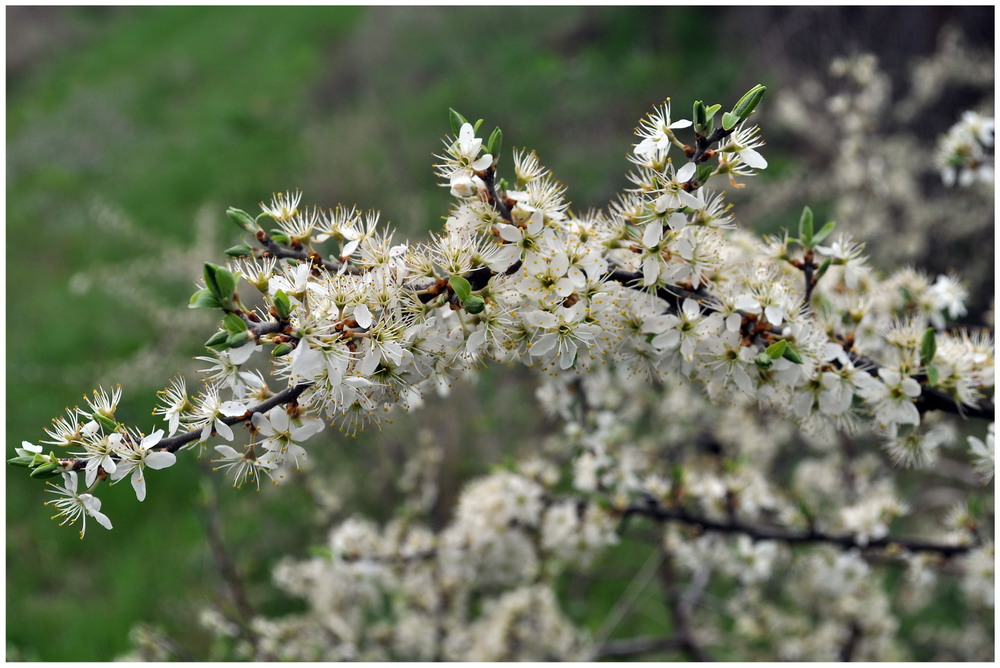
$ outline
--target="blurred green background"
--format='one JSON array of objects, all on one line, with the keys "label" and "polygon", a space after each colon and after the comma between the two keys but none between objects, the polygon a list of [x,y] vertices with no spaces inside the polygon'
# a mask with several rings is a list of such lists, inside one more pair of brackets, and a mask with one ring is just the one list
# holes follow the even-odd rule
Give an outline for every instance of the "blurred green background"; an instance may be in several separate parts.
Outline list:
[{"label": "blurred green background", "polygon": [[[122,383],[126,392],[120,414],[141,423],[172,374],[199,368],[192,358],[215,325],[209,314],[184,309],[203,260],[215,260],[240,238],[223,213],[229,205],[251,210],[274,191],[301,188],[308,203],[376,208],[406,236],[415,239],[439,225],[449,206],[448,190],[438,186],[430,168],[447,127],[447,107],[504,129],[505,147],[532,147],[566,186],[576,211],[605,205],[624,185],[632,129],[651,106],[671,95],[685,116],[693,99],[729,102],[758,81],[778,93],[804,73],[823,70],[833,55],[874,49],[891,75],[902,75],[911,57],[932,51],[939,26],[956,21],[974,43],[992,43],[992,8],[547,8],[159,8],[7,7],[7,451],[24,440],[41,441],[45,425],[98,383]],[[7,651],[9,660],[108,660],[128,649],[128,630],[137,622],[153,623],[197,652],[209,641],[194,619],[199,609],[226,596],[205,540],[204,508],[216,479],[188,456],[175,467],[149,478],[150,495],[140,507],[127,484],[103,489],[104,509],[116,525],[110,533],[93,524],[85,541],[49,520],[42,487],[18,469],[7,471]],[[300,554],[323,537],[309,491],[287,484],[277,491],[220,490],[222,532],[260,610],[273,613],[295,607],[268,589],[269,570],[281,554]],[[454,425],[416,416],[447,445],[450,488],[442,490],[441,522],[461,480],[512,454],[508,443],[546,429],[543,418],[518,409],[532,400],[520,372],[492,372],[462,399],[471,414],[485,397],[508,410]],[[379,436],[326,442],[344,470],[342,493],[357,499],[354,507],[385,517],[411,427],[403,418]],[[796,158],[778,134],[767,156],[779,177]],[[621,591],[608,584],[611,601]]]}]

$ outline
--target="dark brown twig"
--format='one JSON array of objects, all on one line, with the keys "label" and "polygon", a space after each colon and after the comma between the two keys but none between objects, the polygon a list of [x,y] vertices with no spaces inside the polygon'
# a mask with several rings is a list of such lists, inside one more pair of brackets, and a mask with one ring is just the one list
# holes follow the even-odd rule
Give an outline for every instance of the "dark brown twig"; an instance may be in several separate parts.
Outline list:
[{"label": "dark brown twig", "polygon": [[703,662],[712,660],[695,639],[690,620],[690,609],[678,586],[677,573],[673,563],[673,557],[664,546],[662,550],[663,556],[659,566],[658,573],[662,590],[666,599],[667,607],[672,617],[674,635],[678,648],[688,656],[692,661]]},{"label": "dark brown twig", "polygon": [[823,543],[835,545],[847,549],[869,549],[898,547],[913,552],[930,552],[949,557],[966,553],[973,548],[968,545],[952,545],[937,543],[921,539],[889,536],[865,541],[851,535],[837,535],[818,530],[797,531],[784,528],[756,526],[736,520],[721,521],[695,515],[682,508],[670,509],[651,502],[644,505],[632,505],[619,511],[623,516],[637,515],[649,517],[662,522],[679,522],[708,531],[731,534],[745,534],[755,541],[762,540],[771,540],[794,544],[812,544]]}]

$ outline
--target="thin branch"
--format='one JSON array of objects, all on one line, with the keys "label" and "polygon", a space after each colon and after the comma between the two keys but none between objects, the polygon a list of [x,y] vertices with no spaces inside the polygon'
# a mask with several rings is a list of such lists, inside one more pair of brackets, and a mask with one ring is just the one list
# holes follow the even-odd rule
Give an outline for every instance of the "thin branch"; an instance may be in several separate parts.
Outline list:
[{"label": "thin branch", "polygon": [[279,259],[292,259],[310,262],[315,267],[319,267],[333,274],[341,272],[354,273],[359,273],[358,269],[344,262],[332,262],[325,260],[316,252],[310,252],[303,249],[298,250],[286,247],[276,242],[266,233],[261,230],[256,233],[256,238],[270,255]]},{"label": "thin branch", "polygon": [[639,656],[658,651],[675,651],[681,649],[681,640],[676,636],[663,637],[642,636],[633,638],[607,641],[599,645],[596,654],[596,659]]},{"label": "thin branch", "polygon": [[501,200],[496,191],[494,182],[496,173],[496,168],[492,166],[483,172],[481,177],[485,185],[487,193],[487,202],[509,223],[513,224],[513,220],[511,212],[505,202]]},{"label": "thin branch", "polygon": [[696,147],[690,158],[691,161],[697,163],[705,162],[713,156],[710,153],[712,145],[731,135],[736,129],[726,130],[720,126],[715,129],[709,136],[705,137],[696,134]]},{"label": "thin branch", "polygon": [[[247,596],[243,582],[227,549],[223,540],[218,518],[218,504],[216,491],[213,483],[206,478],[204,482],[204,529],[214,563],[225,586],[236,613],[236,623],[240,630],[240,635],[254,647],[255,652],[260,651],[258,640],[250,625],[257,613]],[[267,656],[264,660],[274,660],[274,657]]]},{"label": "thin branch", "polygon": [[[300,395],[312,386],[311,382],[287,388],[254,406],[250,407],[244,415],[218,418],[227,425],[231,426],[248,420],[256,413],[264,413],[277,406],[291,403],[297,400]],[[189,443],[200,440],[203,429],[199,428],[190,431],[160,440],[152,450],[156,451],[176,452]],[[73,471],[84,467],[89,460],[86,458],[60,459],[64,471]]]},{"label": "thin branch", "polygon": [[841,649],[838,660],[842,662],[848,662],[853,661],[860,641],[864,632],[857,621],[852,621],[848,628],[848,635]]},{"label": "thin branch", "polygon": [[657,505],[649,505],[631,505],[620,511],[623,516],[637,515],[649,517],[663,522],[674,521],[697,527],[705,531],[733,534],[745,534],[755,541],[762,540],[771,540],[794,544],[808,544],[825,543],[839,546],[845,549],[867,549],[899,546],[911,552],[930,552],[939,554],[945,558],[969,552],[973,546],[941,544],[921,539],[889,536],[867,541],[859,540],[856,536],[831,534],[814,528],[807,531],[797,531],[781,528],[756,526],[735,520],[720,521],[694,515],[682,508],[670,509]]},{"label": "thin branch", "polygon": [[696,641],[690,621],[690,607],[684,599],[677,582],[677,573],[673,563],[673,557],[664,545],[661,549],[662,557],[658,570],[659,579],[666,599],[668,609],[673,619],[673,627],[678,648],[686,654],[692,661],[704,662],[713,660]]}]

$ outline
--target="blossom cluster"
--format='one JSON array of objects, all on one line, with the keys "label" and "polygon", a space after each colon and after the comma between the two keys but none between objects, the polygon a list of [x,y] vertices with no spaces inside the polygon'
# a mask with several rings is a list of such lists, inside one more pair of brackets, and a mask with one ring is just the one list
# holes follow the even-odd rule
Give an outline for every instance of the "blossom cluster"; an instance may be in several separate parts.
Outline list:
[{"label": "blossom cluster", "polygon": [[946,185],[968,186],[977,181],[992,183],[993,178],[992,152],[994,141],[994,121],[973,111],[966,111],[955,125],[941,138],[935,158],[941,172],[942,179]]},{"label": "blossom cluster", "polygon": [[[228,215],[257,242],[229,249],[227,266],[205,264],[204,279],[189,306],[218,312],[222,323],[206,343],[204,383],[195,394],[178,378],[163,392],[156,411],[166,426],[146,435],[115,417],[120,392],[99,391],[47,431],[55,453],[25,441],[12,463],[29,467],[34,477],[64,476],[55,504],[66,523],[89,517],[110,528],[95,492],[101,481],[130,478],[140,501],[145,497],[145,470],[169,467],[182,449],[203,453],[238,486],[280,480],[309,458],[312,438],[330,424],[349,435],[444,395],[455,378],[491,362],[519,362],[541,373],[540,404],[566,424],[553,449],[565,455],[559,463],[529,462],[466,485],[449,525],[438,531],[402,519],[384,527],[353,517],[333,528],[328,555],[278,569],[279,584],[309,601],[310,612],[298,619],[256,620],[249,656],[289,659],[544,659],[600,656],[602,646],[583,637],[559,608],[554,581],[563,569],[586,570],[619,541],[619,521],[644,516],[661,524],[661,562],[697,581],[718,572],[742,585],[740,631],[748,636],[795,634],[781,658],[821,658],[827,635],[858,627],[864,657],[893,656],[890,603],[871,593],[865,615],[846,600],[872,592],[864,552],[878,549],[923,567],[922,554],[965,555],[972,591],[991,575],[975,556],[992,550],[992,540],[958,521],[926,541],[897,538],[890,529],[913,512],[876,456],[843,460],[832,444],[869,434],[896,465],[921,468],[956,450],[956,431],[935,417],[944,412],[992,419],[994,344],[988,332],[948,329],[948,322],[965,314],[964,289],[957,277],[904,269],[883,277],[867,263],[862,244],[830,223],[818,227],[807,207],[794,231],[764,240],[740,228],[717,183],[737,187],[767,166],[759,128],[748,122],[765,89],[756,85],[726,113],[697,101],[690,119],[676,120],[669,99],[641,121],[631,153],[630,186],[604,212],[573,213],[561,186],[532,152],[514,151],[510,180],[499,177],[500,130],[485,143],[457,112],[436,171],[456,200],[441,233],[422,243],[399,242],[374,212],[301,206],[301,193],[277,193],[256,216],[231,208]],[[787,563],[798,564],[786,584],[804,609],[827,614],[826,625],[811,630],[779,608],[762,585]],[[987,481],[994,473],[993,431],[982,439],[973,435],[958,456]],[[789,459],[795,493],[770,473],[797,437],[818,452]],[[690,649],[697,640],[677,611],[678,643]],[[710,456],[697,446],[700,435],[726,457]],[[801,558],[788,548],[799,543],[820,544]],[[828,480],[830,470],[841,472],[848,485]]]},{"label": "blossom cluster", "polygon": [[[962,111],[956,108],[955,89],[971,93],[966,104],[980,111],[984,125],[989,123],[995,77],[993,51],[974,47],[952,26],[944,26],[938,36],[938,49],[929,57],[916,57],[892,64],[883,62],[868,52],[834,59],[825,71],[800,64],[785,77],[800,83],[776,96],[769,121],[770,132],[779,132],[796,147],[795,155],[809,158],[796,161],[795,179],[760,180],[746,197],[734,198],[744,220],[774,220],[802,207],[802,202],[826,202],[831,218],[849,223],[852,235],[865,241],[872,264],[884,270],[909,264],[944,274],[954,258],[961,257],[963,278],[969,288],[971,302],[990,324],[987,308],[992,295],[993,255],[987,248],[993,236],[994,204],[992,187],[964,187],[960,195],[943,184],[934,146],[944,140],[913,131],[919,125],[946,129]],[[902,75],[902,85],[893,79]]]}]

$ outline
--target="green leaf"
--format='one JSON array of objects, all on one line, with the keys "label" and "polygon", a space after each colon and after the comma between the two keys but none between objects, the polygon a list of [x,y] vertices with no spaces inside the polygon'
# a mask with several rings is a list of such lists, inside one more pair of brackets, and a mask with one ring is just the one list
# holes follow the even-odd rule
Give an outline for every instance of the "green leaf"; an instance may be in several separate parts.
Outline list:
[{"label": "green leaf", "polygon": [[804,247],[809,248],[813,248],[813,234],[814,230],[813,219],[813,213],[807,205],[803,210],[799,222],[799,238]]},{"label": "green leaf", "polygon": [[501,129],[497,126],[490,135],[487,145],[487,152],[496,158],[501,150],[502,146],[502,140],[503,138]]},{"label": "green leaf", "polygon": [[234,333],[248,330],[248,326],[241,316],[235,313],[227,313],[223,320],[223,328],[228,331]]},{"label": "green leaf", "polygon": [[239,332],[235,332],[229,335],[227,343],[231,348],[236,348],[245,344],[249,338],[249,331],[241,331]]},{"label": "green leaf", "polygon": [[228,347],[227,341],[229,337],[229,333],[225,331],[218,331],[204,343],[205,347]]},{"label": "green leaf", "polygon": [[253,253],[253,248],[244,243],[230,248],[225,251],[226,256],[234,258],[245,257],[250,257]]},{"label": "green leaf", "polygon": [[693,105],[692,118],[693,123],[697,132],[702,135],[708,134],[708,131],[704,128],[708,125],[708,120],[706,108],[702,100],[696,100]]},{"label": "green leaf", "polygon": [[290,243],[290,237],[281,230],[276,228],[269,231],[269,235],[272,240],[278,244],[287,245]]},{"label": "green leaf", "polygon": [[725,130],[729,131],[733,129],[740,121],[740,117],[730,112],[724,112],[722,119],[722,125]]},{"label": "green leaf", "polygon": [[478,119],[473,126],[473,131],[474,135],[477,135],[481,126],[483,122],[483,119]]},{"label": "green leaf", "polygon": [[92,413],[92,418],[100,424],[106,431],[115,431],[118,427],[118,423],[114,419],[99,412]]},{"label": "green leaf", "polygon": [[61,465],[57,463],[48,463],[37,467],[29,474],[31,478],[39,479],[52,478],[61,474],[63,470]]},{"label": "green leaf", "polygon": [[765,91],[766,87],[758,83],[746,93],[737,103],[732,110],[732,114],[736,116],[740,120],[745,120],[754,110],[762,98]]},{"label": "green leaf", "polygon": [[467,312],[474,315],[482,312],[485,308],[485,300],[481,297],[477,295],[473,295],[462,301]]},{"label": "green leaf", "polygon": [[291,312],[291,306],[290,299],[284,291],[279,289],[275,294],[273,298],[273,302],[279,318],[283,320],[287,320]]},{"label": "green leaf", "polygon": [[226,306],[231,302],[236,286],[236,279],[233,273],[223,267],[209,263],[205,263],[204,268],[204,275],[206,286],[221,305]]},{"label": "green leaf", "polygon": [[929,385],[933,387],[938,385],[939,379],[939,372],[936,366],[932,365],[928,365],[926,369],[926,373]]},{"label": "green leaf", "polygon": [[767,347],[764,352],[772,360],[783,357],[788,347],[787,340],[781,339]]},{"label": "green leaf", "polygon": [[706,162],[697,165],[696,169],[695,180],[699,183],[703,184],[708,181],[714,169],[714,167],[710,164]]},{"label": "green leaf", "polygon": [[814,235],[813,240],[814,245],[822,243],[834,230],[836,225],[835,221],[828,221],[821,229],[819,232]]},{"label": "green leaf", "polygon": [[19,456],[6,460],[8,464],[25,468],[30,467],[34,457],[25,456]]},{"label": "green leaf", "polygon": [[315,545],[307,547],[307,553],[311,556],[328,560],[332,560],[333,556],[333,551],[331,547],[327,546],[318,546]]},{"label": "green leaf", "polygon": [[821,265],[818,270],[815,276],[815,280],[819,280],[828,270],[832,263],[832,258],[827,258]]},{"label": "green leaf", "polygon": [[201,308],[222,308],[222,304],[214,297],[210,291],[207,289],[200,289],[190,297],[188,308],[194,309]]},{"label": "green leaf", "polygon": [[246,212],[240,209],[233,207],[229,207],[226,212],[229,218],[235,222],[240,227],[244,230],[253,234],[257,232],[257,225],[254,219]]},{"label": "green leaf", "polygon": [[720,104],[715,104],[705,110],[706,120],[710,123],[717,112],[721,109],[722,105]]},{"label": "green leaf", "polygon": [[922,365],[927,365],[932,362],[936,353],[936,333],[933,327],[928,327],[922,335],[920,351],[920,357]]},{"label": "green leaf", "polygon": [[461,302],[465,302],[470,296],[472,292],[472,287],[468,280],[461,276],[458,275],[450,277],[449,284]]},{"label": "green leaf", "polygon": [[799,353],[792,347],[788,346],[784,351],[782,357],[796,364],[802,364],[803,361]]},{"label": "green leaf", "polygon": [[452,130],[456,137],[459,135],[461,126],[468,122],[462,115],[453,108],[449,108],[449,119]]}]

